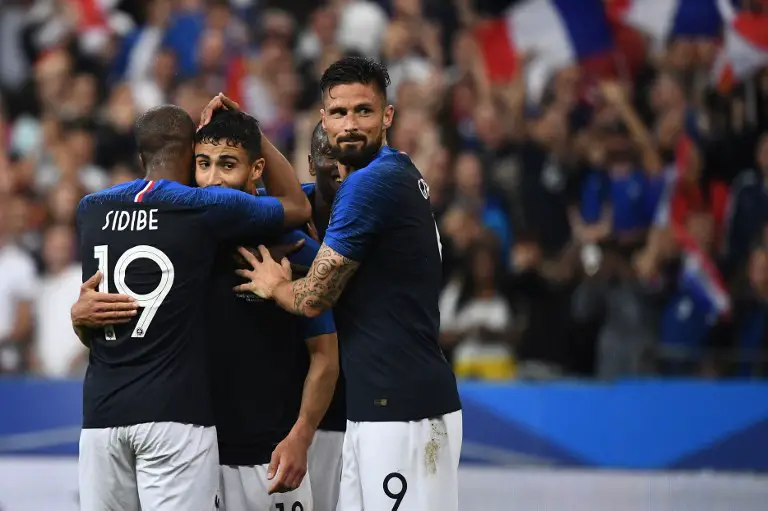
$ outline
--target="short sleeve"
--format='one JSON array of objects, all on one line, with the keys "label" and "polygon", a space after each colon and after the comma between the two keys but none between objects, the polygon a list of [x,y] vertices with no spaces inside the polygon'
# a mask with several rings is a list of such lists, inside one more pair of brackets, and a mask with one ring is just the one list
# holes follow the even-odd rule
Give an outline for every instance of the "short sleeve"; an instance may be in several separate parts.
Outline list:
[{"label": "short sleeve", "polygon": [[376,234],[382,231],[396,204],[393,183],[374,168],[370,168],[352,173],[343,183],[338,192],[332,208],[330,223],[324,239],[324,244],[343,256],[358,262],[362,260]]},{"label": "short sleeve", "polygon": [[280,239],[280,243],[290,245],[296,243],[301,240],[304,240],[304,245],[297,251],[288,255],[289,261],[293,264],[300,265],[308,267],[311,266],[319,249],[318,243],[307,234],[300,230],[294,230],[283,235]]},{"label": "short sleeve", "polygon": [[320,315],[314,318],[300,317],[303,339],[308,339],[322,335],[335,334],[336,330],[333,314],[332,310],[328,309]]},{"label": "short sleeve", "polygon": [[200,202],[207,207],[207,217],[214,233],[220,239],[227,239],[243,237],[258,237],[275,233],[282,229],[284,222],[284,209],[278,198],[251,195],[240,191],[217,187],[209,187],[194,190],[200,197]]}]

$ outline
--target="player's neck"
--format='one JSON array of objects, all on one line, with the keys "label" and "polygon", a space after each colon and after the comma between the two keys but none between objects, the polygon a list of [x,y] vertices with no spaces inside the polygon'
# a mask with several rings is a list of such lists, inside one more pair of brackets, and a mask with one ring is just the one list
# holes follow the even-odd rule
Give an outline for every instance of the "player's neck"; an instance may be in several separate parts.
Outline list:
[{"label": "player's neck", "polygon": [[148,168],[145,180],[152,180],[154,181],[165,180],[177,182],[184,184],[189,184],[188,172],[180,168],[155,167],[153,168]]}]

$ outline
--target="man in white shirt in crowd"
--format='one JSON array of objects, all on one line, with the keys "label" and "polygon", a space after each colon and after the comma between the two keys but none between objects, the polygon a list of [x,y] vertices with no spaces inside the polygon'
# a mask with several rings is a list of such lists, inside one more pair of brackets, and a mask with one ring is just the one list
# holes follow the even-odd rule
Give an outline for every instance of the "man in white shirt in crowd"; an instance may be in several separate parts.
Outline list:
[{"label": "man in white shirt in crowd", "polygon": [[8,234],[8,198],[0,198],[0,373],[17,371],[21,369],[23,344],[29,337],[32,330],[32,304],[37,288],[36,270],[32,257],[13,243]]},{"label": "man in white shirt in crowd", "polygon": [[87,363],[87,350],[78,339],[71,327],[71,321],[69,310],[70,305],[78,299],[82,273],[80,265],[74,258],[75,241],[73,231],[69,226],[57,225],[47,229],[44,236],[43,257],[45,268],[39,291],[35,298],[36,329],[31,364],[34,371],[45,377],[83,376]]}]

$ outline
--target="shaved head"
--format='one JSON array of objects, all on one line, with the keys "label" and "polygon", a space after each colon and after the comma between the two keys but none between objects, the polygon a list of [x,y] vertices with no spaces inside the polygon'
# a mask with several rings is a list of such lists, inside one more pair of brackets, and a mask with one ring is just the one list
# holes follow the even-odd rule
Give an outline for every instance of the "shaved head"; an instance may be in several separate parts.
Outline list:
[{"label": "shaved head", "polygon": [[138,118],[135,124],[135,136],[137,147],[143,163],[148,171],[172,158],[180,158],[189,154],[194,143],[195,125],[192,119],[184,109],[174,105],[161,105],[147,111]]},{"label": "shaved head", "polygon": [[328,154],[330,151],[330,147],[328,137],[322,125],[322,121],[319,121],[315,127],[312,133],[310,149],[310,153],[314,161],[320,159],[324,154]]}]

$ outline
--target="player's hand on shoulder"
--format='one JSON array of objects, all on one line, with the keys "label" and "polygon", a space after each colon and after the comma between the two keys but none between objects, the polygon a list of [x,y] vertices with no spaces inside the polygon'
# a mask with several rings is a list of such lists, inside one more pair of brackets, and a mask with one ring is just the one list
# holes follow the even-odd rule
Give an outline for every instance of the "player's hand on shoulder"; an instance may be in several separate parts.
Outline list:
[{"label": "player's hand on shoulder", "polygon": [[100,328],[111,325],[122,324],[130,322],[137,315],[138,303],[127,295],[104,293],[97,291],[103,275],[98,272],[81,285],[79,298],[71,308],[71,319],[74,326],[83,328]]},{"label": "player's hand on shoulder", "polygon": [[304,439],[292,433],[279,443],[273,452],[268,471],[268,478],[273,482],[268,491],[269,494],[290,492],[298,488],[307,472],[307,460],[309,445]]},{"label": "player's hand on shoulder", "polygon": [[213,97],[202,111],[200,122],[198,128],[199,129],[206,125],[210,122],[213,115],[217,110],[225,109],[239,111],[241,110],[240,105],[226,96],[222,93],[220,93]]},{"label": "player's hand on shoulder", "polygon": [[290,282],[292,278],[291,263],[284,256],[279,264],[273,259],[268,249],[261,244],[258,248],[260,259],[246,248],[241,247],[237,250],[251,269],[239,269],[235,272],[247,281],[233,289],[237,292],[251,292],[262,298],[270,299],[276,287],[284,282]]}]

